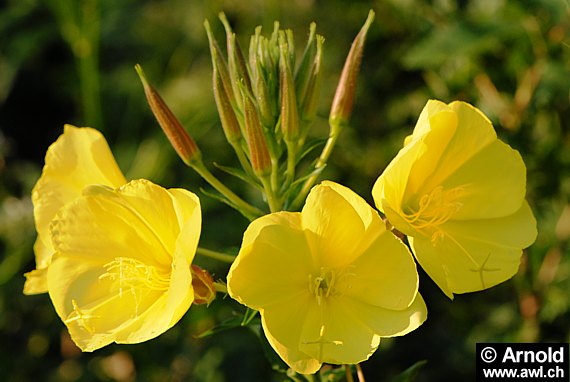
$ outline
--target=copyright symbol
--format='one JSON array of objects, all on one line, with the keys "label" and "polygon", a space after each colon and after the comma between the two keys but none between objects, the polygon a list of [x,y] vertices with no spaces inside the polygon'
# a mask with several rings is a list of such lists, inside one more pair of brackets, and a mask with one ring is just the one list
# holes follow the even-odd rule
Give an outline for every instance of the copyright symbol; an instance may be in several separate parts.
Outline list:
[{"label": "copyright symbol", "polygon": [[481,350],[480,355],[481,358],[484,362],[489,363],[494,362],[497,357],[497,353],[495,349],[491,347],[485,347],[485,348]]}]

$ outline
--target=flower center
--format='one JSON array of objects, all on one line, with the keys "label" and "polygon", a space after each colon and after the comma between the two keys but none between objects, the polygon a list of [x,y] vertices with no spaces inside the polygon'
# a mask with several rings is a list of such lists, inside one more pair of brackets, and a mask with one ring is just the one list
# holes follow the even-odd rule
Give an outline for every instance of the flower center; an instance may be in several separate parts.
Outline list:
[{"label": "flower center", "polygon": [[354,276],[354,273],[347,272],[349,270],[337,271],[321,267],[320,272],[317,276],[310,274],[309,277],[309,290],[312,295],[314,295],[317,300],[318,305],[321,305],[323,300],[331,296],[341,296],[346,290],[350,288],[350,284],[346,282],[349,276]]},{"label": "flower center", "polygon": [[124,290],[129,291],[137,298],[137,293],[153,291],[163,291],[168,289],[170,282],[170,275],[165,272],[159,272],[154,266],[148,265],[138,260],[127,257],[117,257],[112,261],[104,265],[106,272],[99,277],[99,279],[108,279],[112,281],[114,288],[118,289],[121,298]]},{"label": "flower center", "polygon": [[459,186],[445,191],[442,186],[438,186],[429,193],[421,196],[417,208],[406,208],[403,212],[403,218],[413,227],[421,233],[427,236],[431,236],[432,245],[436,245],[438,241],[444,237],[444,232],[438,227],[450,219],[461,209],[463,205],[459,200],[466,195],[466,191],[465,186]]}]

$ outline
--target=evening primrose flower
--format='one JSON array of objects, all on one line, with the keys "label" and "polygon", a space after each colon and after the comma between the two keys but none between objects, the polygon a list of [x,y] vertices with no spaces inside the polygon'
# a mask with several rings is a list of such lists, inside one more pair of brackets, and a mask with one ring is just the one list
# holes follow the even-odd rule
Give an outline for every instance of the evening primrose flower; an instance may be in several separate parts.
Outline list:
[{"label": "evening primrose flower", "polygon": [[522,250],[533,243],[537,235],[536,222],[525,198],[526,182],[526,168],[519,153],[498,139],[491,123],[480,110],[464,102],[453,102],[448,105],[431,99],[423,109],[412,135],[406,139],[405,145],[379,178],[374,186],[372,193],[376,204],[395,228],[408,236],[414,254],[420,264],[446,295],[453,299],[453,294],[483,290],[509,279],[517,272]]},{"label": "evening primrose flower", "polygon": [[386,229],[379,215],[361,198],[346,187],[328,181],[312,188],[302,212],[276,212],[254,220],[245,232],[241,249],[228,274],[228,293],[237,301],[260,312],[263,329],[270,344],[286,363],[297,372],[307,374],[316,372],[322,363],[343,364],[355,364],[368,359],[378,346],[381,338],[403,335],[415,329],[425,320],[427,313],[424,302],[418,291],[418,277],[413,259],[406,246]]},{"label": "evening primrose flower", "polygon": [[99,131],[91,128],[79,128],[69,125],[65,125],[63,134],[48,148],[45,159],[45,164],[40,178],[32,190],[32,199],[34,207],[34,216],[36,229],[38,234],[34,249],[36,260],[36,269],[25,274],[27,280],[24,286],[24,294],[35,294],[47,292],[47,270],[54,252],[49,234],[49,225],[51,221],[63,206],[78,197],[85,186],[93,184],[100,184],[112,187],[119,187],[127,182],[118,167],[105,139]]},{"label": "evening primrose flower", "polygon": [[48,270],[48,284],[49,294],[57,313],[66,325],[73,340],[83,351],[92,351],[111,343],[138,343],[154,338],[172,327],[190,307],[194,298],[191,270],[191,263],[195,254],[201,229],[201,216],[199,198],[191,192],[181,189],[165,189],[145,180],[134,180],[117,189],[96,185],[85,188],[82,195],[61,209],[49,227],[55,252]]}]

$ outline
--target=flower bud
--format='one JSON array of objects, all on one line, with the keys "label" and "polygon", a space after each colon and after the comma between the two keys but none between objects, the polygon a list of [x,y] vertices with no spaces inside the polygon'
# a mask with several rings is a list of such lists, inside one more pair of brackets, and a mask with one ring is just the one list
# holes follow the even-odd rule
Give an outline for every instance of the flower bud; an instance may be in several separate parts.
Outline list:
[{"label": "flower bud", "polygon": [[371,10],[362,28],[353,42],[345,63],[336,91],[333,101],[329,118],[329,123],[334,127],[338,128],[348,122],[352,109],[356,85],[356,81],[360,67],[366,35],[371,24],[374,18],[374,12]]},{"label": "flower bud", "polygon": [[268,175],[271,171],[271,160],[267,145],[266,139],[261,125],[257,108],[250,97],[242,90],[245,116],[246,137],[250,155],[251,164],[255,174],[261,177]]},{"label": "flower bud", "polygon": [[294,80],[291,66],[292,66],[288,39],[286,39],[286,34],[283,32],[280,37],[280,59],[279,63],[280,75],[281,116],[281,128],[286,142],[294,142],[298,138],[299,132],[299,118],[298,114]]},{"label": "flower bud", "polygon": [[310,123],[315,119],[319,99],[321,76],[322,48],[324,42],[324,38],[317,34],[316,53],[310,71],[310,75],[301,101],[299,101],[301,118],[305,123]]},{"label": "flower bud", "polygon": [[194,290],[194,299],[193,304],[201,305],[202,304],[209,304],[215,299],[216,295],[216,291],[214,285],[214,281],[212,277],[209,272],[203,269],[196,265],[191,265],[192,282],[192,286]]},{"label": "flower bud", "polygon": [[196,161],[201,160],[201,153],[195,142],[192,138],[186,131],[156,90],[149,84],[146,78],[141,66],[137,64],[135,68],[142,82],[148,103],[156,119],[173,147],[181,159],[188,165]]},{"label": "flower bud", "polygon": [[219,72],[215,67],[213,73],[213,84],[214,96],[223,130],[227,140],[232,144],[238,141],[242,137],[240,127],[237,119],[226,92]]},{"label": "flower bud", "polygon": [[310,26],[309,36],[302,59],[295,76],[295,83],[297,99],[299,100],[299,104],[302,104],[305,96],[306,92],[312,73],[317,49],[316,38],[316,25],[313,21]]},{"label": "flower bud", "polygon": [[210,50],[212,58],[212,63],[214,70],[217,70],[221,79],[223,85],[228,99],[232,105],[236,105],[237,100],[241,97],[235,97],[241,93],[234,93],[232,82],[227,63],[223,57],[223,54],[219,46],[216,41],[213,37],[210,27],[209,23],[207,20],[203,23],[208,37]]},{"label": "flower bud", "polygon": [[224,13],[222,12],[219,17],[226,31],[229,72],[234,90],[235,94],[239,94],[238,84],[243,81],[246,89],[252,92],[252,85],[250,75],[248,71],[243,53],[234,33],[233,32],[229,23]]}]

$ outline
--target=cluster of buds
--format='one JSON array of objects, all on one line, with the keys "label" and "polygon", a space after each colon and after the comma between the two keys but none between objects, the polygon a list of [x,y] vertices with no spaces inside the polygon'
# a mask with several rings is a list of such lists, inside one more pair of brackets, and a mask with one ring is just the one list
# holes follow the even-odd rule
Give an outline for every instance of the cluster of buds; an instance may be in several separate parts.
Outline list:
[{"label": "cluster of buds", "polygon": [[[248,54],[244,53],[224,13],[219,16],[226,33],[226,56],[216,41],[209,23],[205,22],[212,59],[214,96],[225,137],[234,150],[242,169],[219,167],[231,174],[239,177],[262,191],[271,212],[298,209],[325,166],[340,131],[347,122],[350,114],[355,91],[355,81],[359,68],[366,34],[375,15],[372,11],[354,42],[341,75],[329,117],[330,133],[320,156],[314,160],[312,166],[304,166],[303,171],[298,171],[299,164],[306,154],[319,145],[306,143],[308,132],[316,119],[321,78],[322,56],[324,38],[316,33],[316,24],[312,23],[301,60],[297,64],[292,30],[282,30],[276,21],[270,36],[263,36],[261,27],[257,27],[251,37]],[[203,165],[199,149],[145,78],[141,68],[137,67],[145,88],[151,109],[172,144],[185,163],[192,167],[220,193],[223,200],[251,219],[264,213],[240,198],[224,186]]]}]

